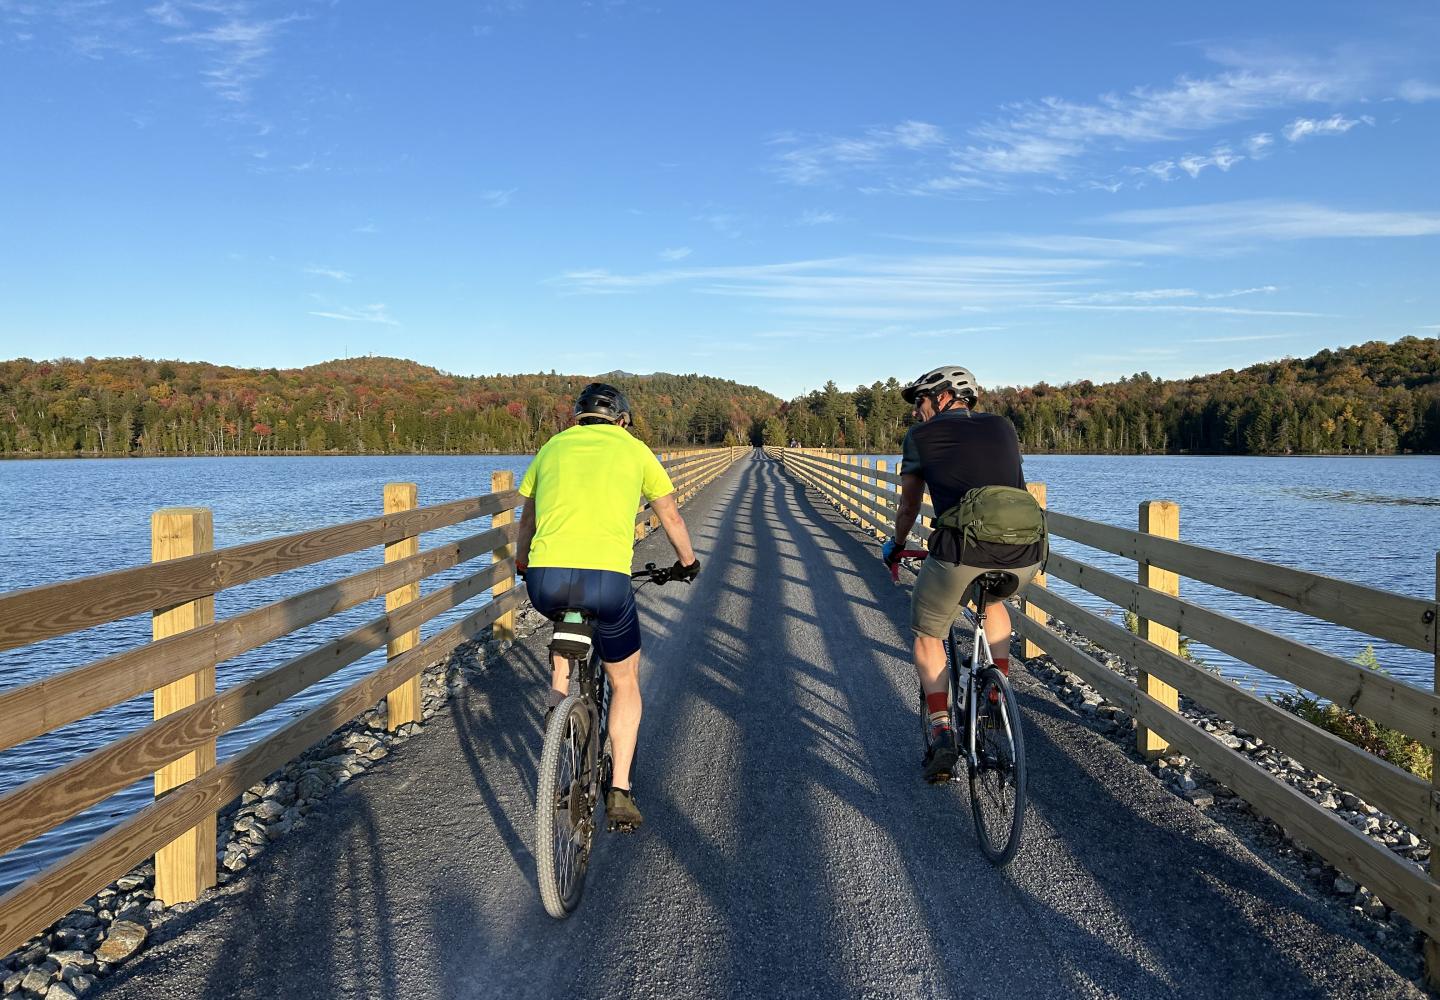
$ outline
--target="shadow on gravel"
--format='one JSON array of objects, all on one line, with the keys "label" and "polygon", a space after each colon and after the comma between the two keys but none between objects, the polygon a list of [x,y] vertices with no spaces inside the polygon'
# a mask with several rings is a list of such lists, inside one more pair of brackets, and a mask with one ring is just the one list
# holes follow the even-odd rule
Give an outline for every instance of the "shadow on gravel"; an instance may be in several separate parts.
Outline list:
[{"label": "shadow on gravel", "polygon": [[[457,745],[475,787],[514,862],[532,884],[535,879],[534,860],[515,824],[533,824],[533,791],[536,786],[539,748],[541,743],[540,714],[531,707],[541,704],[539,695],[533,702],[512,706],[506,715],[496,710],[494,685],[487,686],[483,677],[465,687],[452,705]],[[549,683],[549,666],[535,649],[516,643],[507,653],[503,663],[512,669],[521,690],[542,692]],[[509,765],[521,778],[525,788],[531,791],[527,809],[513,817],[506,808],[486,771],[498,760]]]},{"label": "shadow on gravel", "polygon": [[[693,629],[690,665],[668,664],[667,669],[685,669],[684,696],[668,700],[667,709],[675,717],[691,699],[702,700],[733,721],[737,744],[728,749],[732,802],[720,806],[718,820],[729,825],[718,844],[715,831],[696,827],[690,804],[672,795],[695,762],[666,757],[663,773],[645,779],[656,792],[650,806],[652,834],[664,838],[666,851],[686,868],[724,926],[725,965],[708,989],[736,996],[845,996],[854,992],[835,958],[847,948],[832,921],[831,881],[816,853],[812,833],[821,821],[813,812],[810,787],[834,782],[834,756],[845,752],[804,703],[795,679],[810,667],[786,650],[787,620],[794,612],[782,602],[783,572],[772,529],[754,537],[755,549],[745,551],[754,586],[748,590],[732,587],[720,571],[711,579],[706,602],[677,627]],[[727,517],[720,518],[711,549],[717,569],[736,555],[731,549],[740,530],[756,525],[755,510],[765,502],[756,481],[762,467],[752,463],[743,470]],[[843,791],[848,799],[865,792],[851,786]],[[723,621],[717,610],[731,611]]]},{"label": "shadow on gravel", "polygon": [[374,984],[377,996],[399,996],[403,967],[393,952],[388,875],[369,804],[356,794],[342,808],[331,808],[282,851],[271,850],[255,862],[221,897],[213,897],[165,924],[157,941],[191,935],[162,957],[131,963],[105,982],[105,991],[121,989],[133,978],[166,977],[180,963],[193,975],[193,961],[208,952],[212,956],[194,1000],[230,1000],[237,997],[354,996],[356,980]]},{"label": "shadow on gravel", "polygon": [[[1246,863],[1202,840],[1206,820],[1156,822],[1116,795],[1114,786],[1154,781],[1142,768],[1126,759],[1124,773],[1114,771],[1116,749],[1083,725],[1067,708],[1035,692],[1019,692],[1030,764],[1031,821],[1025,844],[1008,871],[998,872],[979,857],[965,795],[937,796],[927,788],[911,822],[886,828],[899,845],[931,918],[927,932],[936,939],[958,986],[967,976],[966,962],[985,962],[983,923],[968,928],[970,939],[955,935],[956,918],[979,896],[989,910],[1008,897],[1016,911],[1010,925],[1041,932],[1025,942],[1032,953],[1052,950],[1063,980],[1035,981],[1008,995],[1069,995],[1098,986],[1122,996],[1173,995],[1300,997],[1385,991],[1371,973],[1337,959],[1341,949],[1370,950],[1320,905],[1290,887],[1267,868]],[[815,502],[800,483],[787,479],[780,508],[808,564],[826,565],[827,546],[805,546],[806,538],[818,535],[836,544],[843,557],[859,565],[876,556],[837,510]],[[1044,851],[1066,852],[1105,894],[1101,906],[1120,919],[1123,951],[1087,924],[1095,906],[1088,899],[1059,910],[1052,886],[1044,886],[1050,902],[1024,884],[1046,869]],[[879,680],[880,663],[866,664],[861,652],[884,643],[856,643],[866,633],[854,610],[865,603],[837,596],[826,604],[828,624],[823,633],[829,657],[850,663],[852,685]],[[878,776],[904,782],[919,750],[914,707],[907,701],[893,709],[906,720],[901,744],[878,738],[877,727],[855,718]],[[895,591],[887,584],[868,584],[866,595],[899,622],[908,608],[908,590]],[[1069,729],[1103,753],[1086,762],[1053,740],[1050,732]],[[959,899],[923,889],[937,871],[962,884]],[[970,986],[991,995],[999,984],[993,975]],[[1042,844],[1036,830],[1048,826],[1060,843]],[[1161,792],[1160,808],[1188,809]],[[1147,788],[1140,801],[1154,803],[1156,790]],[[1314,955],[1322,939],[1332,956]],[[908,656],[908,649],[890,647],[891,655]]]}]

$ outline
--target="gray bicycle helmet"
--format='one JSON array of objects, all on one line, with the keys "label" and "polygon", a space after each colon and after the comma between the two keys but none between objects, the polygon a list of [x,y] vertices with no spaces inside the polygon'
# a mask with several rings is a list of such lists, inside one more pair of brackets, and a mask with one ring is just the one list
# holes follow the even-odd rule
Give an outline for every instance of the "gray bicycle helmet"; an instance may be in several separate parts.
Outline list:
[{"label": "gray bicycle helmet", "polygon": [[979,389],[978,384],[972,373],[962,366],[945,365],[930,370],[905,386],[901,391],[902,397],[907,403],[914,405],[921,394],[931,395],[946,390],[951,391],[957,398],[969,400],[979,399]]},{"label": "gray bicycle helmet", "polygon": [[578,418],[586,416],[600,417],[621,424],[632,422],[633,418],[629,401],[621,391],[606,383],[594,382],[585,386],[577,398],[574,407],[574,415]]}]

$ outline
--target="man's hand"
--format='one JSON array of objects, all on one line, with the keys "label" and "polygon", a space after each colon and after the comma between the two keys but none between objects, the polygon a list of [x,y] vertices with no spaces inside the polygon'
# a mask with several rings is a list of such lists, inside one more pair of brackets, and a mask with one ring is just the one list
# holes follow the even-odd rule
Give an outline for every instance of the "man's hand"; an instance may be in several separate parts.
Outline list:
[{"label": "man's hand", "polygon": [[516,557],[516,575],[523,580],[528,570],[528,558],[520,557]]},{"label": "man's hand", "polygon": [[899,560],[899,554],[902,550],[899,542],[894,539],[887,539],[882,546],[882,559],[888,567],[893,567]]},{"label": "man's hand", "polygon": [[682,581],[688,583],[692,582],[698,575],[700,571],[700,562],[697,558],[687,566],[677,559],[669,572],[669,579],[673,581]]}]

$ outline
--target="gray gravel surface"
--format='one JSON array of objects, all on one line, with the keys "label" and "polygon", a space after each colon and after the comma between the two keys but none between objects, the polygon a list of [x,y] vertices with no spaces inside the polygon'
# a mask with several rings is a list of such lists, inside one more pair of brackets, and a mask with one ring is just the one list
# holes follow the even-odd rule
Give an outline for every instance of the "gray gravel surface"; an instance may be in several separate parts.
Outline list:
[{"label": "gray gravel surface", "polygon": [[[1421,997],[1338,917],[1086,727],[1043,686],[1016,668],[1031,769],[1031,807],[1022,851],[1005,871],[994,870],[977,851],[965,787],[934,788],[920,782],[914,675],[908,661],[907,590],[892,588],[870,544],[770,461],[742,460],[686,507],[704,570],[693,587],[645,588],[640,599],[646,632],[643,723],[636,789],[648,823],[637,835],[602,834],[580,911],[561,923],[544,915],[535,886],[533,796],[545,672],[543,635],[521,642],[416,737],[337,795],[235,881],[157,930],[158,943],[104,984],[107,998],[538,997]],[[640,544],[636,562],[674,559],[659,535]]]}]

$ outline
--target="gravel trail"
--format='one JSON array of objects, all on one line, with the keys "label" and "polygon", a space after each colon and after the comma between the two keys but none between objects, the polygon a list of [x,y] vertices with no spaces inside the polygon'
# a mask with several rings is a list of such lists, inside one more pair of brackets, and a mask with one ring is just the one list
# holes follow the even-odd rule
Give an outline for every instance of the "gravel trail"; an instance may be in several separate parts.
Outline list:
[{"label": "gravel trail", "polygon": [[[1133,763],[1020,668],[1014,671],[1029,751],[1031,805],[1023,848],[1007,870],[997,871],[978,853],[964,785],[935,789],[920,782],[914,675],[908,660],[907,589],[891,587],[871,544],[770,460],[744,459],[711,484],[683,510],[705,567],[693,587],[646,588],[639,597],[646,636],[637,792],[648,823],[636,836],[601,834],[581,909],[563,923],[544,915],[535,886],[533,803],[547,634],[522,640],[412,739],[333,797],[236,880],[156,931],[156,943],[102,985],[113,998],[826,997],[1422,997],[1335,914]],[[638,546],[637,562],[674,559],[658,534]]]}]

